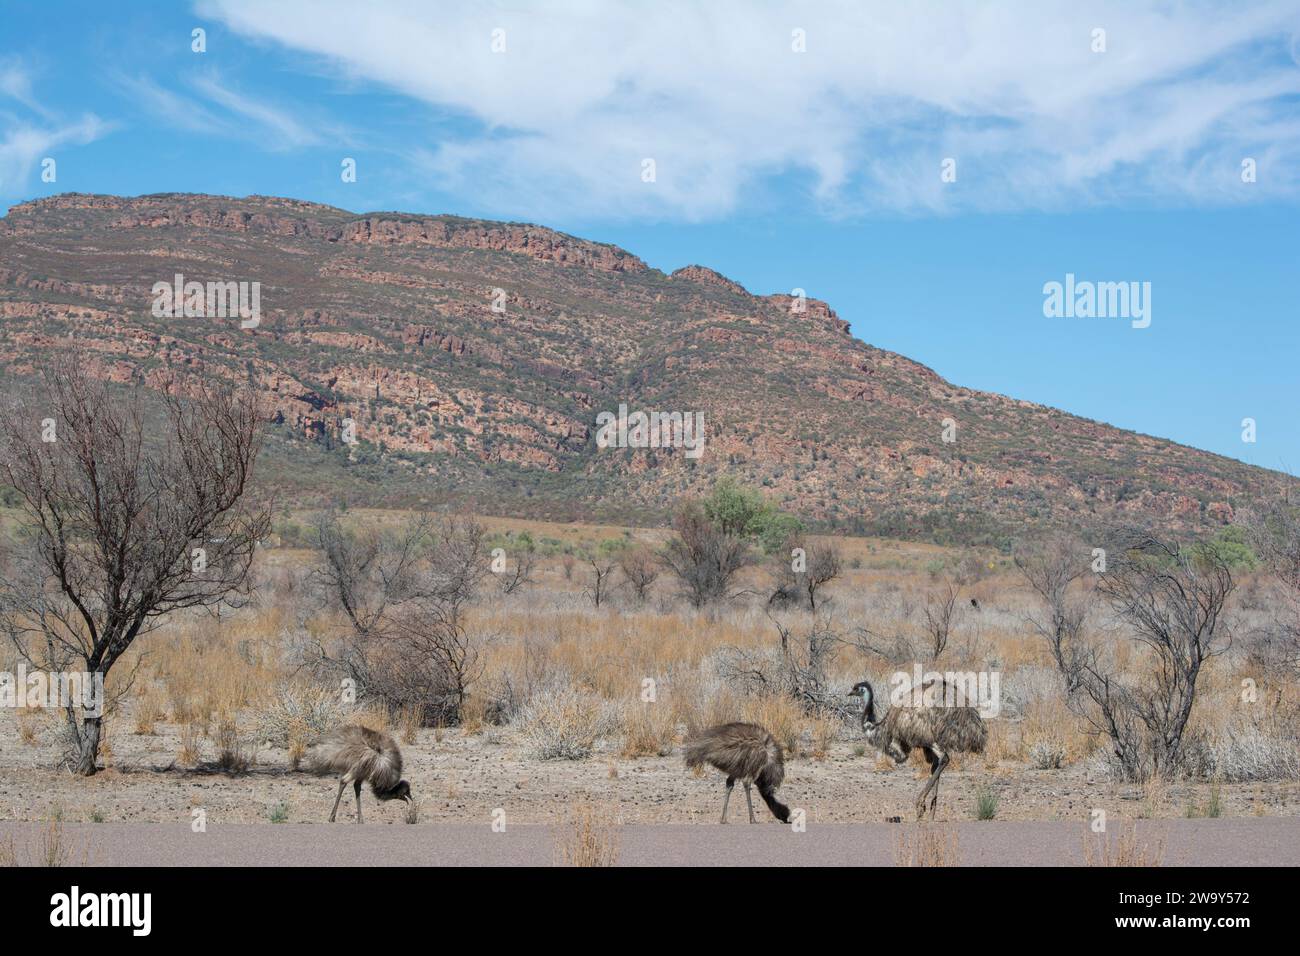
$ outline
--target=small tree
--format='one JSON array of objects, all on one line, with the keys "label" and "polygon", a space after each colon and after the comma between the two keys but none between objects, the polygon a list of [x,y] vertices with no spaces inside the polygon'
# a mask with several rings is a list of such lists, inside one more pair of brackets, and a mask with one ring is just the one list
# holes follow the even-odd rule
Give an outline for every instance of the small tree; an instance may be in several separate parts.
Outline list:
[{"label": "small tree", "polygon": [[330,605],[342,611],[348,624],[337,653],[317,642],[314,665],[352,679],[361,695],[372,695],[390,709],[418,705],[426,721],[452,723],[459,719],[469,688],[480,674],[479,659],[482,637],[468,628],[465,615],[488,571],[484,528],[472,520],[447,517],[438,522],[428,515],[417,515],[394,529],[341,527],[336,515],[327,512],[317,524],[323,562],[314,574]]},{"label": "small tree", "polygon": [[1201,669],[1207,660],[1227,650],[1232,637],[1222,625],[1223,612],[1235,583],[1224,555],[1210,546],[1180,547],[1139,533],[1125,541],[1111,567],[1099,583],[1099,590],[1134,629],[1136,641],[1148,649],[1152,660],[1146,679],[1131,693],[1132,706],[1146,733],[1152,773],[1171,773],[1178,770],[1187,723],[1190,719]]},{"label": "small tree", "polygon": [[673,519],[674,536],[661,553],[661,560],[678,579],[687,598],[693,607],[699,608],[726,595],[737,572],[749,563],[750,546],[747,540],[711,520],[703,506],[697,502],[687,502],[679,508]]},{"label": "small tree", "polygon": [[515,547],[510,549],[514,557],[514,565],[497,574],[497,582],[501,593],[507,595],[514,593],[533,583],[533,573],[536,563],[536,546],[532,536],[525,532],[519,536]]},{"label": "small tree", "polygon": [[650,590],[660,573],[660,567],[652,550],[644,545],[634,545],[623,550],[619,556],[619,565],[623,578],[632,588],[638,602],[644,602]]},{"label": "small tree", "polygon": [[585,559],[591,570],[589,585],[584,591],[592,600],[595,607],[599,608],[602,602],[608,599],[609,594],[615,586],[614,571],[619,565],[618,546],[608,541],[604,541],[594,551],[586,554]]},{"label": "small tree", "polygon": [[842,567],[842,558],[839,548],[833,542],[808,542],[801,534],[788,538],[785,545],[774,555],[771,565],[773,589],[768,601],[769,605],[778,606],[798,603],[816,612],[819,593],[824,585],[840,575]]},{"label": "small tree", "polygon": [[[269,507],[250,507],[245,498],[260,442],[260,423],[251,394],[204,386],[187,396],[169,392],[152,408],[139,389],[123,395],[93,379],[75,362],[57,361],[46,374],[36,399],[14,405],[4,417],[0,475],[15,489],[22,516],[23,574],[7,576],[0,588],[0,623],[24,658],[36,666],[83,672],[103,680],[137,639],[157,628],[169,614],[187,608],[214,608],[235,593],[248,593],[255,547],[271,526]],[[76,773],[95,774],[102,719],[70,704],[65,707]]]},{"label": "small tree", "polygon": [[1159,541],[1143,533],[1128,532],[1110,549],[1110,567],[1099,579],[1098,590],[1131,628],[1131,638],[1147,651],[1127,673],[1121,673],[1108,646],[1087,637],[1088,600],[1071,586],[1088,572],[1083,549],[1059,539],[1044,548],[1017,556],[1017,565],[1048,608],[1048,617],[1029,620],[1046,640],[1066,684],[1068,704],[1093,730],[1109,736],[1118,767],[1127,780],[1175,772],[1179,767],[1200,671],[1207,659],[1226,650],[1230,639],[1220,620],[1234,582],[1221,553],[1204,546],[1183,547]]}]

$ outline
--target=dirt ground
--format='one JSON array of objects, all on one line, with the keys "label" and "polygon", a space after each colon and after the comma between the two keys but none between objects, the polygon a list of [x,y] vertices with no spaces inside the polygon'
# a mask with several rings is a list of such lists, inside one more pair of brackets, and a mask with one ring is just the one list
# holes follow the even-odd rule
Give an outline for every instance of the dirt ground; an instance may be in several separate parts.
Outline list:
[{"label": "dirt ground", "polygon": [[[0,712],[0,820],[35,821],[57,818],[70,822],[189,822],[193,809],[202,808],[209,823],[326,822],[336,790],[329,780],[291,771],[286,751],[262,748],[248,772],[236,775],[177,767],[178,727],[159,723],[153,735],[131,734],[129,721],[114,721],[105,771],[87,780],[58,769],[57,723],[43,719],[32,742],[22,740],[15,711]],[[581,761],[539,761],[528,756],[512,730],[491,728],[479,735],[425,729],[402,750],[422,823],[488,823],[499,809],[511,823],[552,823],[565,820],[575,801],[589,801],[609,808],[623,824],[714,823],[720,811],[724,789],[721,775],[696,776],[683,768],[680,748],[669,756],[629,759],[610,751]],[[1210,783],[1172,783],[1156,790],[1092,779],[1084,766],[1040,771],[968,758],[965,766],[949,768],[942,780],[937,819],[959,821],[975,819],[977,787],[985,786],[997,796],[996,820],[1088,820],[1096,808],[1117,819],[1174,818],[1201,814],[1212,798]],[[859,757],[854,740],[836,741],[824,759],[788,759],[781,798],[792,807],[805,810],[807,822],[880,822],[896,815],[908,820],[915,796],[924,782],[924,765],[885,766],[869,747]],[[1224,784],[1218,789],[1222,817],[1300,816],[1300,782]],[[398,824],[404,821],[404,804],[377,804],[367,790],[362,797],[366,822]],[[731,802],[730,820],[745,822],[744,793],[738,788]],[[340,819],[352,820],[351,793],[340,809]],[[756,813],[767,813],[755,794]]]}]

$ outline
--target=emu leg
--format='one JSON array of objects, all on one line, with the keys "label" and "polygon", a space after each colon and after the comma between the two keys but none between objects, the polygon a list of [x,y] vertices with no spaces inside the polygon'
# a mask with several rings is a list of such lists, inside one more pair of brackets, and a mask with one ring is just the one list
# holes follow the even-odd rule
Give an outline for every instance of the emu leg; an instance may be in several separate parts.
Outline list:
[{"label": "emu leg", "polygon": [[934,786],[929,807],[931,819],[935,819],[941,776],[949,761],[949,755],[944,754],[940,760],[934,774]]},{"label": "emu leg", "polygon": [[735,781],[735,777],[728,777],[726,783],[726,794],[724,798],[724,803],[722,813],[721,823],[726,824],[727,811],[729,800]]},{"label": "emu leg", "polygon": [[744,782],[744,790],[747,802],[749,815],[749,822],[752,824],[756,823],[751,794],[751,784],[748,782]]},{"label": "emu leg", "polygon": [[360,795],[362,787],[362,781],[358,780],[354,782],[354,791],[357,808],[357,816],[356,821],[359,825],[363,822]]},{"label": "emu leg", "polygon": [[946,757],[940,759],[935,766],[929,779],[918,796],[916,804],[917,814],[917,820],[919,821],[923,818],[925,811],[925,804],[926,798],[937,785],[939,776],[946,761]]},{"label": "emu leg", "polygon": [[329,822],[335,822],[338,808],[346,784],[345,780],[341,778],[339,782],[339,787],[334,806],[329,818]]}]

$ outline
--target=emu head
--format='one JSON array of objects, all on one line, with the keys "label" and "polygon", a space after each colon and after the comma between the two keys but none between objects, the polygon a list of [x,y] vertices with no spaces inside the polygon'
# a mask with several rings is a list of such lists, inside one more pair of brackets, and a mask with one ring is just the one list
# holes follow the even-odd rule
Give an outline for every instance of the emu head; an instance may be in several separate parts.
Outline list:
[{"label": "emu head", "polygon": [[876,710],[874,691],[869,682],[864,680],[854,686],[850,696],[863,700],[862,725],[864,735],[870,744],[899,763],[905,762],[907,754],[883,727]]},{"label": "emu head", "polygon": [[391,790],[380,792],[376,792],[375,796],[381,801],[386,801],[396,799],[400,799],[410,803],[412,798],[408,781],[404,780],[400,780]]},{"label": "emu head", "polygon": [[863,703],[863,725],[864,729],[878,724],[874,703],[874,692],[869,682],[864,680],[857,683],[853,688],[849,696],[861,699]]}]

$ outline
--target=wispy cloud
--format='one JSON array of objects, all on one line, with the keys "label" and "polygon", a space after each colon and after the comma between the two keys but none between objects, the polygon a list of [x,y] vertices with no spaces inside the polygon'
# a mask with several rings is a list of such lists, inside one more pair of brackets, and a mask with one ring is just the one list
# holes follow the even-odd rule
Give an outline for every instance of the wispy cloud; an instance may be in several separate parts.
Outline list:
[{"label": "wispy cloud", "polygon": [[231,88],[215,74],[200,75],[188,82],[191,91],[166,88],[148,76],[117,74],[110,81],[151,118],[168,126],[218,137],[245,139],[271,150],[298,148],[335,140],[342,134],[337,129],[313,128],[296,119],[286,110]]},{"label": "wispy cloud", "polygon": [[37,100],[31,74],[18,59],[0,59],[0,117],[0,197],[8,198],[23,194],[37,164],[62,146],[70,144],[81,145],[94,141],[107,133],[113,126],[88,113],[75,120],[61,119]]},{"label": "wispy cloud", "polygon": [[[199,10],[239,33],[321,58],[345,76],[386,87],[465,119],[466,132],[411,156],[450,188],[472,188],[481,200],[507,210],[701,218],[723,215],[743,205],[769,176],[807,176],[809,202],[829,215],[884,209],[912,212],[1067,206],[1138,199],[1178,203],[1233,202],[1300,194],[1300,138],[1296,126],[1300,0],[1277,0],[1235,8],[1228,17],[1217,4],[1047,1],[1024,4],[839,0],[819,4],[667,1],[656,4],[449,2],[432,7],[416,0],[284,0],[200,0]],[[1260,181],[1243,190],[1239,162],[1248,155],[1260,160]],[[957,183],[941,183],[939,165],[946,156],[957,160]],[[656,183],[642,182],[642,159],[656,160]],[[505,53],[492,52],[493,30],[504,30]],[[1105,30],[1106,52],[1093,52],[1096,28]],[[796,29],[806,37],[806,53],[792,49]]]}]

